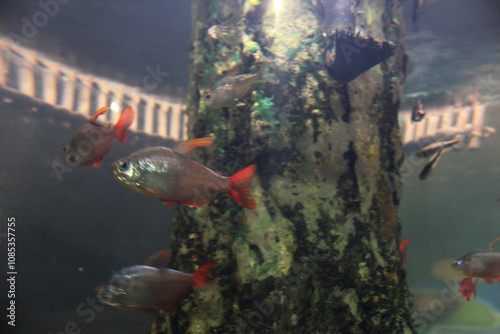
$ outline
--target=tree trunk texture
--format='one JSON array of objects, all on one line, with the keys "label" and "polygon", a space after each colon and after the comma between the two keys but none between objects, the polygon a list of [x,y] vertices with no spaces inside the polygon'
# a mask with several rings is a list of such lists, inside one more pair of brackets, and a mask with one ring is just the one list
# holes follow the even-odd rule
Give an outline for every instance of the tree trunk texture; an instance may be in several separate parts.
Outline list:
[{"label": "tree trunk texture", "polygon": [[[200,208],[179,206],[175,214],[170,248],[174,251],[168,267],[188,272],[207,262],[214,261],[213,284],[208,288],[196,289],[181,301],[174,314],[157,317],[151,333],[412,333],[409,291],[398,245],[400,226],[397,209],[401,193],[400,167],[403,157],[397,118],[404,80],[405,54],[402,45],[402,14],[399,1],[383,0],[283,0],[281,11],[276,9],[274,0],[193,0],[193,29],[188,107],[190,139],[211,135],[216,138],[213,147],[195,149],[190,157],[214,170],[231,175],[251,164],[257,164],[257,173],[250,190],[258,205],[255,210],[244,209],[226,194],[219,194],[214,201]],[[383,41],[392,41],[398,46],[395,55],[348,83],[340,83],[332,79],[325,68],[325,56],[332,48],[331,41],[335,31],[350,25],[355,34]],[[269,71],[279,77],[280,84],[273,84],[260,79],[242,100],[246,105],[217,108],[208,107],[202,96],[226,74],[258,73]],[[208,29],[216,24],[217,39],[207,36]]]}]

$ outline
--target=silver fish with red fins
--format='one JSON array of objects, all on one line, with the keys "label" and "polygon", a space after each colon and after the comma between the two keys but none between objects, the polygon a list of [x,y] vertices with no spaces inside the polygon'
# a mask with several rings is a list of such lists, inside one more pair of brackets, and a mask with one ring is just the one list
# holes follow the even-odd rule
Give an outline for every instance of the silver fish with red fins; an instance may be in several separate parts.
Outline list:
[{"label": "silver fish with red fins", "polygon": [[94,115],[89,118],[87,123],[80,127],[72,137],[68,145],[63,149],[65,153],[65,159],[68,164],[79,166],[90,166],[97,167],[100,165],[104,155],[108,153],[111,147],[112,139],[115,138],[124,144],[127,138],[127,130],[133,122],[134,118],[134,112],[131,107],[125,108],[115,126],[111,126],[111,124],[105,125],[97,123],[97,118],[101,115],[106,113],[109,109],[108,107],[101,107]]},{"label": "silver fish with red fins", "polygon": [[500,280],[500,252],[494,250],[493,246],[500,238],[500,236],[484,248],[470,252],[457,260],[452,265],[452,267],[457,270],[470,277],[476,277],[483,278],[486,282],[490,283],[494,280]]},{"label": "silver fish with red fins", "polygon": [[200,287],[204,284],[210,283],[208,278],[210,271],[213,267],[213,263],[208,263],[191,273],[187,273],[171,269],[140,265],[130,266],[122,269],[113,275],[107,284],[97,287],[95,291],[97,298],[103,303],[117,308],[123,310],[143,310],[158,316],[158,310],[163,310],[168,313],[173,313],[180,300],[187,294],[192,286]]},{"label": "silver fish with red fins", "polygon": [[172,148],[160,147],[151,147],[142,149],[127,157],[115,161],[111,166],[112,173],[119,182],[137,192],[146,196],[158,199],[168,206],[174,206],[179,203],[190,206],[199,207],[213,200],[219,191],[226,192],[241,205],[249,209],[255,209],[256,205],[255,200],[251,198],[249,188],[256,170],[256,165],[251,165],[230,177],[224,177],[185,156],[195,147],[209,146],[214,142],[214,137],[204,137],[181,143]]}]

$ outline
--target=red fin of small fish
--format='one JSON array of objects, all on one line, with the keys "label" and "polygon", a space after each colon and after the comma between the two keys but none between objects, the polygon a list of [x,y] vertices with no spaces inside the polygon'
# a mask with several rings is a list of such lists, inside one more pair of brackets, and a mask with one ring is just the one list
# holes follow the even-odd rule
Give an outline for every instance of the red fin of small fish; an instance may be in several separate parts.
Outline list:
[{"label": "red fin of small fish", "polygon": [[162,250],[158,252],[149,257],[145,262],[146,265],[148,265],[159,268],[163,266],[167,258],[168,259],[171,255],[172,251],[170,250]]},{"label": "red fin of small fish", "polygon": [[487,247],[491,247],[492,248],[495,244],[497,242],[500,240],[500,237],[497,237],[497,238],[487,245]]},{"label": "red fin of small fish", "polygon": [[100,157],[93,161],[92,166],[93,167],[99,167],[103,159],[104,158]]},{"label": "red fin of small fish", "polygon": [[490,277],[483,277],[483,279],[486,283],[491,284],[493,283],[493,279]]},{"label": "red fin of small fish", "polygon": [[476,296],[475,289],[475,287],[478,281],[478,278],[473,284],[472,281],[472,276],[466,278],[459,282],[459,288],[458,292],[461,292],[461,297],[465,297],[468,302],[470,299],[471,293],[475,299]]},{"label": "red fin of small fish", "polygon": [[171,207],[175,207],[179,202],[174,200],[161,200],[162,203],[167,206]]},{"label": "red fin of small fish", "polygon": [[211,146],[216,138],[210,137],[202,137],[204,138],[199,138],[183,142],[176,145],[172,148],[175,151],[181,154],[187,154],[191,152],[194,148],[199,147],[204,147]]},{"label": "red fin of small fish", "polygon": [[213,262],[209,262],[196,270],[196,271],[193,272],[194,283],[193,284],[197,287],[201,287],[203,284],[210,283],[209,277],[211,269],[212,270],[214,266]]},{"label": "red fin of small fish", "polygon": [[399,244],[399,248],[403,258],[402,261],[404,263],[406,263],[406,256],[405,252],[409,242],[410,242],[410,238],[409,238],[402,240]]},{"label": "red fin of small fish", "polygon": [[109,109],[108,107],[104,106],[97,110],[88,120],[89,123],[95,123],[97,119],[100,115],[105,114]]},{"label": "red fin of small fish", "polygon": [[230,177],[230,189],[226,192],[241,205],[248,209],[256,209],[256,204],[255,200],[251,198],[251,194],[248,189],[250,186],[256,171],[256,165],[251,165],[236,174]]},{"label": "red fin of small fish", "polygon": [[134,120],[134,112],[133,110],[129,105],[122,113],[120,117],[115,126],[116,132],[116,137],[120,142],[125,143],[127,138],[127,129],[130,127]]}]

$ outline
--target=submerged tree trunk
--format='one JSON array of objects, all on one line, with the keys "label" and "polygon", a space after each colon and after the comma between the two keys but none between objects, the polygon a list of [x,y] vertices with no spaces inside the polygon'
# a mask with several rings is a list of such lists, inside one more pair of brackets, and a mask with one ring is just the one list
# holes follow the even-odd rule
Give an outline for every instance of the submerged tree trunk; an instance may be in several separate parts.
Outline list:
[{"label": "submerged tree trunk", "polygon": [[[207,289],[196,289],[180,302],[175,314],[157,319],[153,328],[154,333],[411,333],[408,287],[398,246],[400,227],[397,211],[401,188],[399,167],[403,159],[397,117],[404,76],[404,51],[401,45],[402,17],[399,1],[385,0],[283,0],[281,10],[276,7],[279,1],[221,0],[193,0],[193,34],[188,109],[190,139],[211,135],[216,138],[213,147],[194,150],[191,157],[212,169],[231,175],[251,164],[257,164],[258,170],[250,191],[258,204],[255,210],[244,209],[226,194],[219,194],[215,200],[200,208],[179,207],[176,212],[171,240],[172,256],[169,267],[189,272],[209,261],[216,263],[212,274],[214,285]],[[355,35],[393,42],[399,46],[393,56],[348,83],[341,83],[331,78],[325,66],[336,30],[350,30]],[[215,108],[207,106],[203,98],[211,86],[227,74],[258,73],[263,76],[269,71],[279,77],[280,83],[274,84],[261,80],[254,84],[250,93],[241,99],[246,105]],[[355,48],[346,51],[354,54],[360,51]]]}]

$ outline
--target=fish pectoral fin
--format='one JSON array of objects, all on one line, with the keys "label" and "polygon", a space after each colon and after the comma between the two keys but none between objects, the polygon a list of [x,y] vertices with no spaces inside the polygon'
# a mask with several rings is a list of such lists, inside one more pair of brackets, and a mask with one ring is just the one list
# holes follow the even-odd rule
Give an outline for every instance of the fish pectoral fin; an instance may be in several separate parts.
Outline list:
[{"label": "fish pectoral fin", "polygon": [[199,138],[183,142],[176,145],[172,148],[175,151],[179,153],[184,155],[190,153],[194,148],[199,147],[207,147],[212,145],[215,139],[214,137],[202,137],[204,138]]},{"label": "fish pectoral fin", "polygon": [[167,206],[171,207],[175,207],[179,202],[174,200],[161,200],[162,203]]}]

